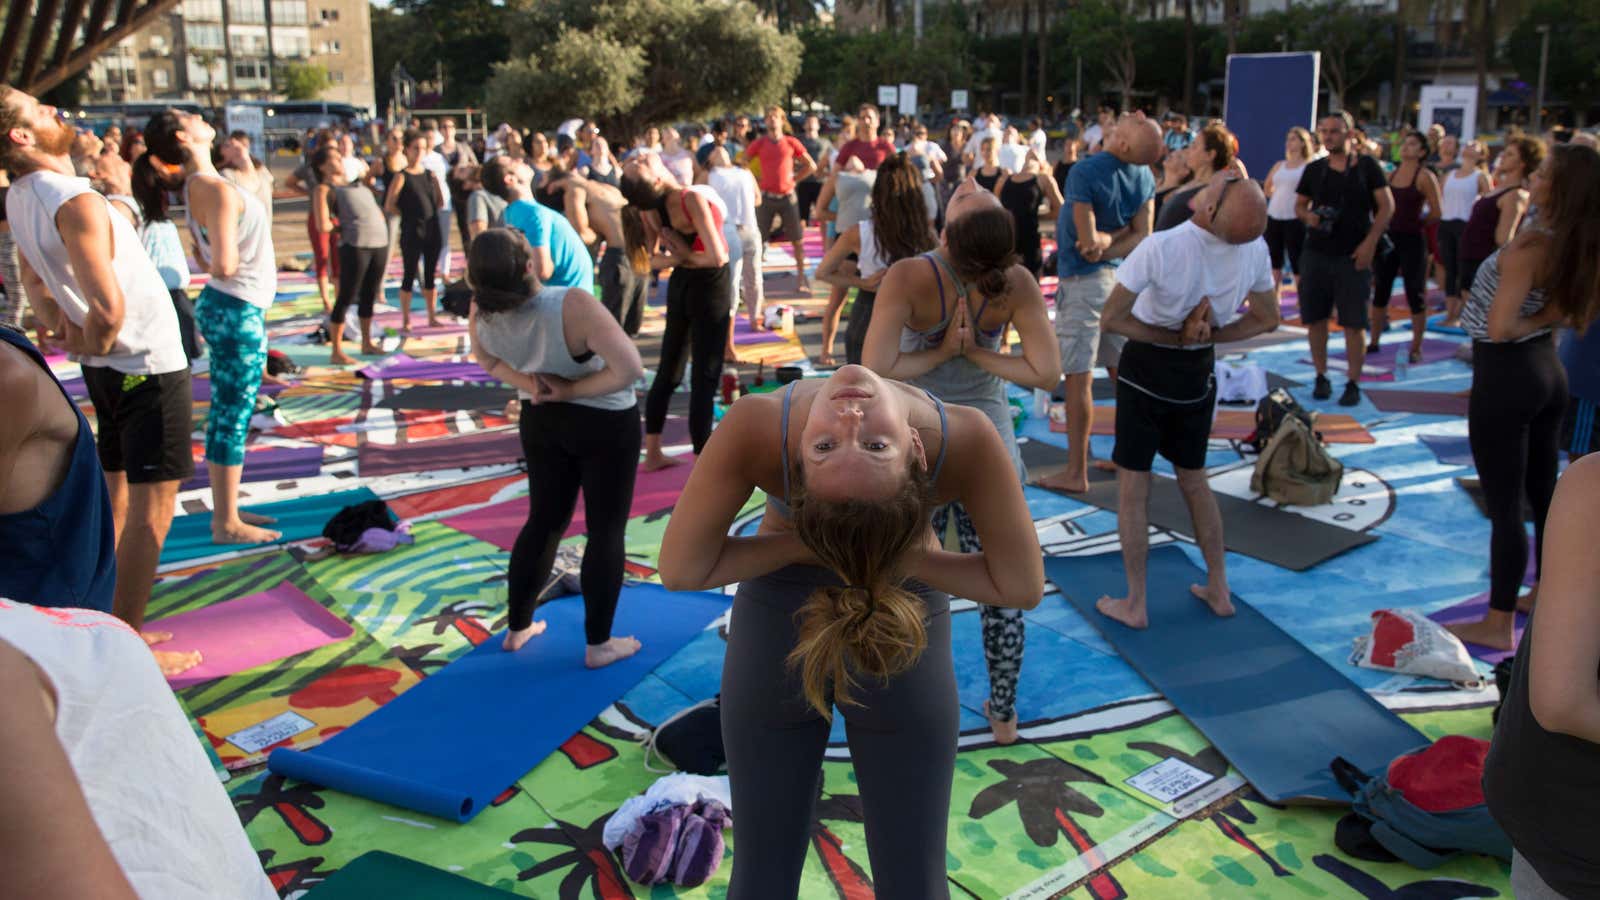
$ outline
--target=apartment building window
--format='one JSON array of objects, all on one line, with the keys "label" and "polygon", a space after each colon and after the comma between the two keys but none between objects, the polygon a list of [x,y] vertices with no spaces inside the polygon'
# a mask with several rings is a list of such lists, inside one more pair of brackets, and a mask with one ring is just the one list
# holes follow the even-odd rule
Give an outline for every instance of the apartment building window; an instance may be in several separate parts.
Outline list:
[{"label": "apartment building window", "polygon": [[185,28],[186,42],[191,50],[220,50],[224,49],[223,36],[223,28],[219,25],[213,25],[186,23]]},{"label": "apartment building window", "polygon": [[158,90],[164,90],[168,88],[170,81],[168,71],[164,68],[156,68],[151,71],[151,84],[153,89]]},{"label": "apartment building window", "polygon": [[230,24],[265,24],[265,9],[262,3],[255,0],[228,0],[228,8],[230,20]]},{"label": "apartment building window", "polygon": [[319,19],[325,23],[331,23],[338,22],[340,18],[338,9],[327,9],[325,8],[320,10]]},{"label": "apartment building window", "polygon": [[303,25],[308,24],[308,8],[304,0],[270,0],[274,25]]},{"label": "apartment building window", "polygon": [[342,84],[344,81],[344,72],[340,70],[334,70],[330,72],[330,80],[335,84]]},{"label": "apartment building window", "polygon": [[342,52],[341,42],[337,40],[318,42],[317,53],[320,55],[336,55]]},{"label": "apartment building window", "polygon": [[222,5],[221,0],[185,0],[182,7],[183,18],[187,21],[209,21],[220,22],[222,17]]}]

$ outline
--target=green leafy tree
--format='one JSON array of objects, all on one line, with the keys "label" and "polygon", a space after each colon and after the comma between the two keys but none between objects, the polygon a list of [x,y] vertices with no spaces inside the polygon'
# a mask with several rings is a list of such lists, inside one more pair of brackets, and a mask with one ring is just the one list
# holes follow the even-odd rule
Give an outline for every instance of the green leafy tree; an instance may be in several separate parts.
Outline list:
[{"label": "green leafy tree", "polygon": [[[952,89],[969,89],[987,80],[992,67],[979,59],[977,37],[968,29],[964,12],[954,4],[926,9],[923,36],[919,44],[909,29],[871,31],[830,37],[827,33],[808,32],[802,74],[797,84],[811,90],[820,90],[821,98],[834,109],[853,109],[859,102],[875,100],[877,85],[907,83],[917,84],[921,102],[931,104],[942,103]],[[1004,57],[1014,63],[1015,55]],[[809,96],[797,89],[796,94]]]},{"label": "green leafy tree", "polygon": [[325,67],[317,64],[295,62],[286,64],[280,69],[278,82],[287,100],[310,100],[318,98],[332,83],[330,74]]},{"label": "green leafy tree", "polygon": [[1537,84],[1541,47],[1541,37],[1536,28],[1541,25],[1550,25],[1549,46],[1546,74],[1547,96],[1554,95],[1567,101],[1576,114],[1579,126],[1586,124],[1588,109],[1600,99],[1600,7],[1589,0],[1540,0],[1512,31],[1508,43],[1507,54],[1521,79],[1531,84]]},{"label": "green leafy tree", "polygon": [[1311,47],[1321,51],[1321,71],[1324,84],[1329,91],[1329,109],[1350,109],[1353,92],[1366,85],[1381,64],[1392,59],[1394,34],[1387,14],[1369,12],[1347,0],[1330,0],[1312,17],[1306,38]]},{"label": "green leafy tree", "polygon": [[372,37],[378,103],[385,106],[390,98],[389,74],[398,62],[419,80],[434,79],[439,73],[445,77],[442,104],[447,107],[480,106],[493,64],[509,59],[514,11],[496,0],[394,0],[389,7],[373,6],[371,11]]},{"label": "green leafy tree", "polygon": [[647,124],[703,118],[731,109],[751,109],[767,102],[784,102],[800,66],[801,40],[760,19],[754,6],[746,2],[713,3],[696,0],[619,0],[598,4],[585,0],[523,0],[508,27],[514,41],[509,60],[495,65],[486,90],[492,116],[530,126],[549,127],[570,116],[593,116],[615,134],[635,134]]},{"label": "green leafy tree", "polygon": [[1121,104],[1124,109],[1133,108],[1133,95],[1139,70],[1139,24],[1136,18],[1139,8],[1138,0],[1083,0],[1058,22],[1058,45],[1069,51],[1070,59],[1082,58],[1086,81],[1099,80],[1121,97]]}]

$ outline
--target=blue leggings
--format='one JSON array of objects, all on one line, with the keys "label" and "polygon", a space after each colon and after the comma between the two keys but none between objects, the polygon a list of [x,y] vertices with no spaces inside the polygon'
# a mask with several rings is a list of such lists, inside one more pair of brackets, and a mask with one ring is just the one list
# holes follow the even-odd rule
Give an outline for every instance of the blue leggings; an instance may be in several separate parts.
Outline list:
[{"label": "blue leggings", "polygon": [[195,319],[210,349],[210,375],[212,391],[206,430],[205,458],[210,462],[226,466],[243,465],[246,439],[267,357],[267,338],[263,310],[246,302],[208,286],[201,293],[195,305]]}]

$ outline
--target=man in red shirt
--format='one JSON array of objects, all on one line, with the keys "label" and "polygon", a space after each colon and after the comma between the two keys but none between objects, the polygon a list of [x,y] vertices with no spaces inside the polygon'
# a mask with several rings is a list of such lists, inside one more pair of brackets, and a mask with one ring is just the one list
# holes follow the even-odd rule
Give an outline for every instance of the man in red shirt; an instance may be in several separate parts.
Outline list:
[{"label": "man in red shirt", "polygon": [[891,141],[878,137],[879,111],[874,104],[862,104],[859,109],[856,135],[867,135],[866,139],[857,138],[844,143],[839,149],[836,160],[836,165],[841,168],[853,157],[861,160],[865,168],[875,170],[897,151]]},{"label": "man in red shirt", "polygon": [[781,217],[783,238],[791,243],[796,266],[797,290],[803,295],[809,295],[810,289],[806,274],[803,232],[795,189],[796,182],[807,177],[815,171],[816,163],[799,140],[788,133],[788,125],[785,110],[773,104],[765,110],[765,133],[749,144],[744,153],[746,162],[759,161],[758,181],[762,196],[756,212],[756,225],[764,243],[770,239],[774,217]]}]

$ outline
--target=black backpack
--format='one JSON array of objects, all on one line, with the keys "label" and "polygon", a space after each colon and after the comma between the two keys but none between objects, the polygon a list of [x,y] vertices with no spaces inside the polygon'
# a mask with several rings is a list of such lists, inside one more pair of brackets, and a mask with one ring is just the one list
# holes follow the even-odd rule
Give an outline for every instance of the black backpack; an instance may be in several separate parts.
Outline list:
[{"label": "black backpack", "polygon": [[[684,771],[692,774],[708,776],[718,774],[726,767],[726,758],[721,731],[720,698],[719,694],[712,698],[698,703],[675,714],[657,726],[643,739],[646,769],[657,772]],[[660,769],[652,764],[652,755],[673,768]]]},{"label": "black backpack", "polygon": [[1276,388],[1259,401],[1255,414],[1255,432],[1245,441],[1259,453],[1277,432],[1283,421],[1290,417],[1299,418],[1314,435],[1314,414],[1302,407],[1284,388]]}]

